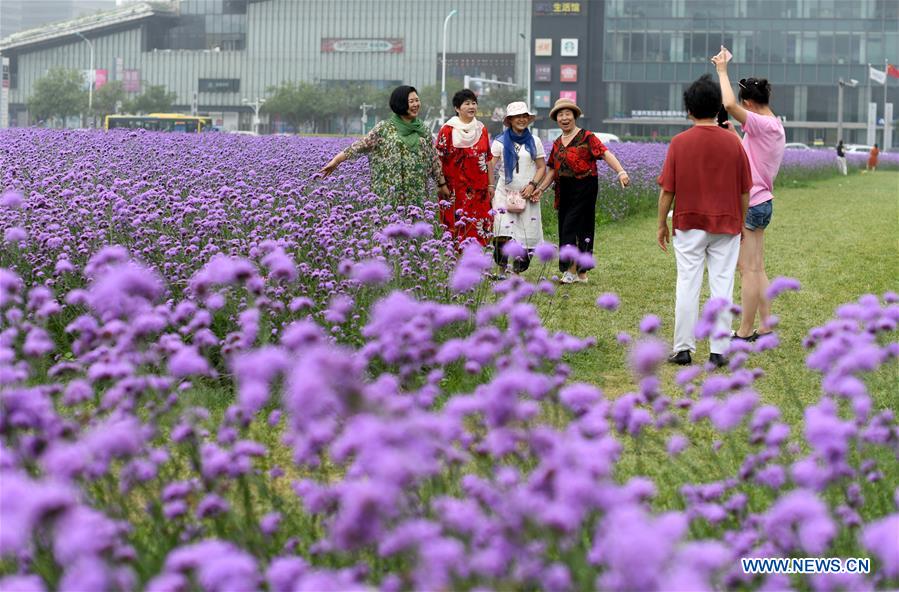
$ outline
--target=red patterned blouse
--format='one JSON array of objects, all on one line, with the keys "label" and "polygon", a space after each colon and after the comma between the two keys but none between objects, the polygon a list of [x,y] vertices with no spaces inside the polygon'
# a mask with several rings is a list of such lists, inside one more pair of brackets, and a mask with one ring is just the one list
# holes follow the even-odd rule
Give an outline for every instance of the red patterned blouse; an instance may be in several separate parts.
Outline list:
[{"label": "red patterned blouse", "polygon": [[555,207],[558,208],[559,198],[559,177],[571,177],[579,179],[598,176],[597,169],[597,161],[602,158],[607,149],[598,137],[591,131],[581,129],[566,147],[562,142],[562,137],[557,138],[554,142],[546,165],[554,171],[555,189]]}]

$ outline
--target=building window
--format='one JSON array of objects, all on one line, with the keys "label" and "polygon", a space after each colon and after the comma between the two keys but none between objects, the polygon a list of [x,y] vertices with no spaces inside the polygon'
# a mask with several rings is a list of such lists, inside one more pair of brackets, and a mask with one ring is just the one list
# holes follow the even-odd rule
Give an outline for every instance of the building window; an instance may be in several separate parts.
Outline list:
[{"label": "building window", "polygon": [[175,24],[164,31],[154,31],[149,43],[149,49],[237,51],[244,50],[246,46],[247,13],[247,0],[181,0],[181,15]]},{"label": "building window", "polygon": [[247,14],[247,4],[246,0],[224,0],[223,7],[223,14],[229,15],[238,14]]}]

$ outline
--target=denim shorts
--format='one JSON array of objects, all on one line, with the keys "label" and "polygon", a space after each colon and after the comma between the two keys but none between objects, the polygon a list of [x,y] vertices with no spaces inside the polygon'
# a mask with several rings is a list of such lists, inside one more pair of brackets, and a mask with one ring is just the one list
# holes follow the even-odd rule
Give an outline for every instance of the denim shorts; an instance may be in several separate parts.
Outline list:
[{"label": "denim shorts", "polygon": [[773,200],[768,200],[757,205],[750,207],[747,212],[745,222],[745,227],[750,230],[763,229],[767,227],[770,223],[773,211]]}]

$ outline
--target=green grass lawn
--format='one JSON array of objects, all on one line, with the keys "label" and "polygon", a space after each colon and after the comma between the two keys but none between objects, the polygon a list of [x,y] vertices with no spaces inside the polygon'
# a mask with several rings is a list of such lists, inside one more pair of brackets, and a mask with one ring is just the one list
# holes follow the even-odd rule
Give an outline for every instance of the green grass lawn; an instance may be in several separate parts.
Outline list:
[{"label": "green grass lawn", "polygon": [[[832,318],[837,307],[867,293],[879,294],[899,287],[899,172],[879,172],[811,182],[797,187],[777,189],[772,223],[766,232],[766,264],[769,277],[790,276],[801,280],[802,291],[783,295],[775,302],[774,313],[780,317],[780,348],[751,356],[747,367],[760,367],[766,375],[755,384],[763,402],[779,406],[795,437],[801,434],[803,408],[820,398],[820,376],[805,368],[806,351],[801,344],[808,331]],[[553,304],[541,304],[548,327],[580,336],[595,336],[598,345],[570,359],[573,380],[598,384],[611,399],[637,387],[626,365],[626,351],[615,340],[621,330],[636,334],[639,320],[648,313],[657,314],[663,321],[661,337],[670,344],[673,328],[676,271],[673,253],[664,254],[656,244],[656,215],[645,214],[597,228],[596,266],[587,285],[560,286]],[[727,451],[730,441],[719,454],[711,453],[712,432],[702,424],[681,426],[693,443],[690,451],[673,464],[664,451],[664,442],[647,439],[629,446],[620,478],[641,474],[653,477],[660,486],[657,506],[679,506],[676,487],[688,477],[707,481],[728,476],[737,468],[733,458],[742,458],[745,447]],[[895,363],[868,379],[876,409],[898,408]],[[621,308],[613,313],[595,307],[596,297],[609,290],[621,296]],[[673,378],[679,367],[662,368],[663,391],[670,396],[677,396]],[[694,360],[706,361],[708,352],[708,342],[700,342]],[[734,291],[739,300],[739,278]],[[703,302],[708,296],[707,285],[703,292]]]}]

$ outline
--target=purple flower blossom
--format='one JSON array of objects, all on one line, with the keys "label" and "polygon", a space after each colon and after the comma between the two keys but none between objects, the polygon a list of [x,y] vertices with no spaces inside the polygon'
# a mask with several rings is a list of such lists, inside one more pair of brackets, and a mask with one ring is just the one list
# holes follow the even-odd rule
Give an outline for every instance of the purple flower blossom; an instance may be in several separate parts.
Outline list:
[{"label": "purple flower blossom", "polygon": [[629,356],[629,364],[636,374],[640,376],[648,376],[652,374],[658,366],[665,360],[668,350],[667,346],[659,340],[655,339],[644,339],[639,341],[631,348]]},{"label": "purple flower blossom", "polygon": [[596,301],[597,306],[605,310],[614,311],[618,309],[620,305],[620,300],[617,294],[607,292],[599,296]]},{"label": "purple flower blossom", "polygon": [[797,291],[801,289],[801,285],[799,281],[794,278],[780,276],[770,282],[766,295],[769,300],[773,300],[785,291]]},{"label": "purple flower blossom", "polygon": [[534,252],[540,262],[545,264],[553,260],[557,255],[557,249],[555,245],[545,242],[541,242],[534,248]]},{"label": "purple flower blossom", "polygon": [[653,334],[659,330],[661,326],[661,320],[658,316],[651,314],[644,316],[639,325],[639,330],[645,334]]},{"label": "purple flower blossom", "polygon": [[392,272],[389,266],[384,262],[380,260],[370,260],[354,264],[350,277],[364,285],[380,285],[388,282],[392,277]]}]

